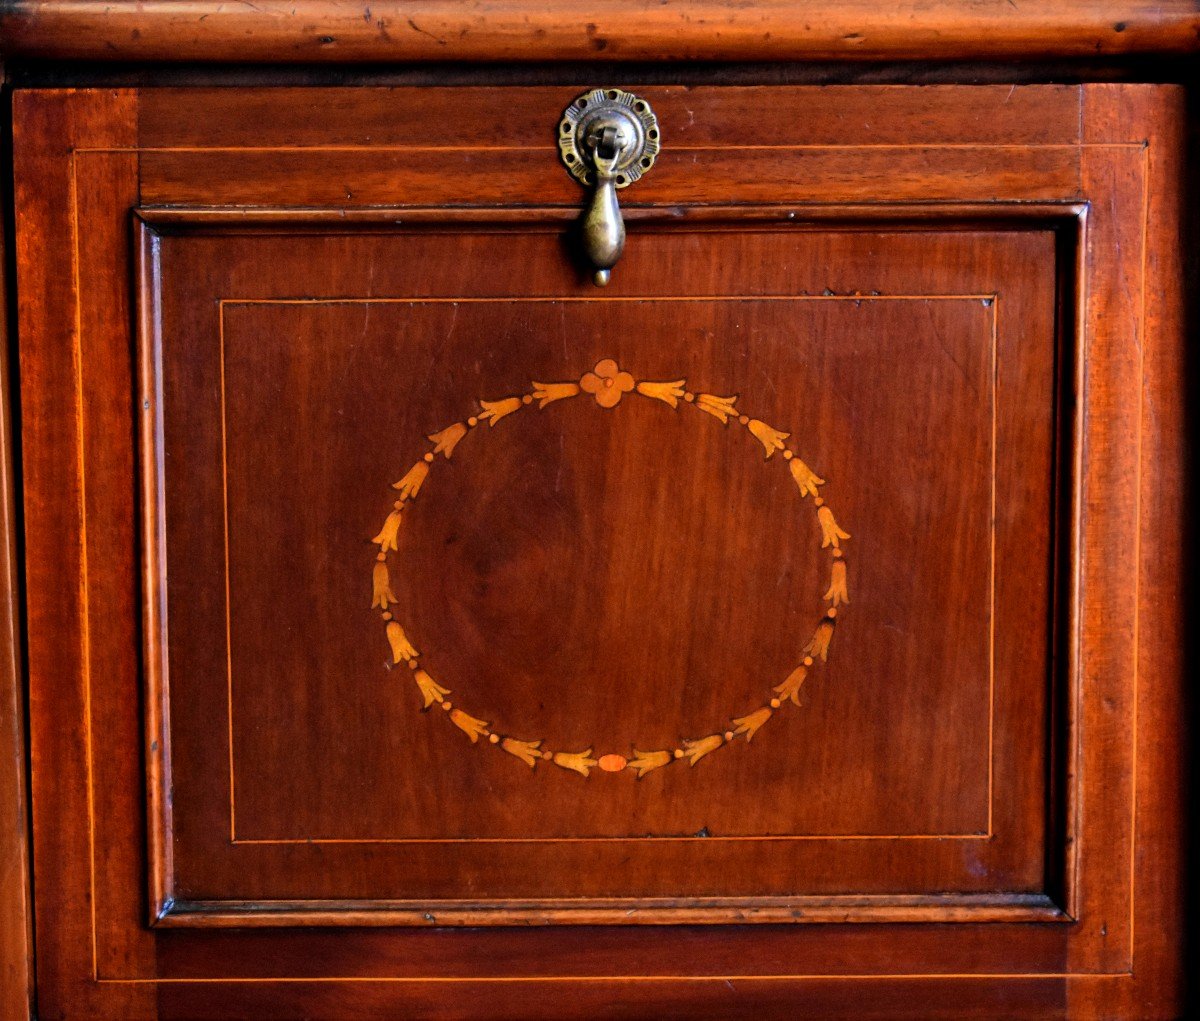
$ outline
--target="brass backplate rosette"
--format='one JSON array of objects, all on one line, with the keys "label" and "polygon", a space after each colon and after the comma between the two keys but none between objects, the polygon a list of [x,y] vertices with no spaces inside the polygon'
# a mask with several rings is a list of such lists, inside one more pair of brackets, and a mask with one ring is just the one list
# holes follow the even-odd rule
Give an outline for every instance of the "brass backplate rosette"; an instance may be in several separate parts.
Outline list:
[{"label": "brass backplate rosette", "polygon": [[653,166],[661,145],[661,135],[657,119],[648,102],[632,93],[617,89],[593,89],[578,97],[565,109],[558,126],[558,141],[562,160],[569,173],[583,185],[592,185],[596,181],[588,138],[598,125],[609,123],[623,126],[629,140],[623,148],[616,165],[615,187],[623,188],[637,181]]}]

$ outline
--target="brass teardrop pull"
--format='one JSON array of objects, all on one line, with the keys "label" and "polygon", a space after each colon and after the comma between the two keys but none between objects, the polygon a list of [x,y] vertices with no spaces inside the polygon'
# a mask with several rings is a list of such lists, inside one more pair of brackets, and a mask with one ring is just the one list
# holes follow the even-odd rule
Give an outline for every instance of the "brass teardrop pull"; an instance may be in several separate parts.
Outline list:
[{"label": "brass teardrop pull", "polygon": [[648,103],[631,93],[615,89],[595,89],[579,97],[565,110],[559,126],[560,155],[569,173],[584,186],[595,188],[582,222],[583,247],[595,270],[593,280],[599,286],[605,286],[624,249],[625,229],[616,192],[635,182],[652,167],[660,147],[660,133],[657,120]]}]

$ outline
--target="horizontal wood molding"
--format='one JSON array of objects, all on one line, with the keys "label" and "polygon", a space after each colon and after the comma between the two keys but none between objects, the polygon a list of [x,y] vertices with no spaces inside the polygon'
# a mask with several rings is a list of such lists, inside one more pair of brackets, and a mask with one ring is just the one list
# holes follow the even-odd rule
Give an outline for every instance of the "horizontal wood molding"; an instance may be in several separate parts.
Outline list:
[{"label": "horizontal wood molding", "polygon": [[1070,0],[1016,6],[1004,0],[909,0],[883,6],[870,0],[764,0],[749,4],[718,0],[685,4],[616,0],[602,5],[540,4],[526,0],[492,0],[478,5],[445,0],[419,4],[304,0],[289,2],[104,2],[100,0],[15,0],[0,6],[0,52],[13,57],[66,60],[309,63],[379,63],[403,61],[694,60],[720,61],[1045,59],[1150,54],[1190,54],[1200,49],[1200,8],[1188,0],[1169,0],[1165,3]]},{"label": "horizontal wood molding", "polygon": [[565,907],[559,902],[517,902],[498,908],[493,904],[450,900],[439,903],[369,902],[354,906],[343,902],[174,902],[155,922],[163,928],[252,928],[298,926],[470,926],[512,923],[514,916],[526,924],[586,924],[658,925],[662,924],[727,925],[733,916],[741,923],[844,923],[849,917],[862,924],[1025,922],[1070,923],[1075,921],[1045,894],[868,896],[845,896],[745,899],[717,898],[681,906],[675,899],[650,900],[646,898],[587,900]]}]

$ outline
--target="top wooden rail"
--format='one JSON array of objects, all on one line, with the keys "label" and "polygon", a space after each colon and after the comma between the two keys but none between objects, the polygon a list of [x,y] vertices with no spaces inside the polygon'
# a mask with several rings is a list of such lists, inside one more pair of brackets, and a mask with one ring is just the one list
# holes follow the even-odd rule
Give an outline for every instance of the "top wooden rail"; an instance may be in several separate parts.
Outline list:
[{"label": "top wooden rail", "polygon": [[386,63],[425,61],[699,61],[1030,60],[1190,54],[1200,51],[1200,0],[1121,3],[1099,0],[885,0],[609,0],[583,3],[573,0],[425,0],[362,3],[343,0],[150,0],[146,3],[109,0],[0,0],[0,57],[131,62]]}]

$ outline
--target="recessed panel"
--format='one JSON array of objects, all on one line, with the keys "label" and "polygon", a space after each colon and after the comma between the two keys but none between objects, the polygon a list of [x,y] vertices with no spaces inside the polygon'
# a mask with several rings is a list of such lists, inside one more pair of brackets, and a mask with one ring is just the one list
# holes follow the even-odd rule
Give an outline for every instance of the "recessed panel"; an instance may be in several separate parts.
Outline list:
[{"label": "recessed panel", "polygon": [[181,902],[413,903],[471,899],[498,907],[594,898],[699,903],[714,899],[1044,895],[1055,428],[1055,239],[1049,231],[785,230],[745,227],[643,230],[607,292],[580,282],[564,264],[558,235],[534,229],[300,235],[185,231],[158,238],[162,433],[175,897]]}]

